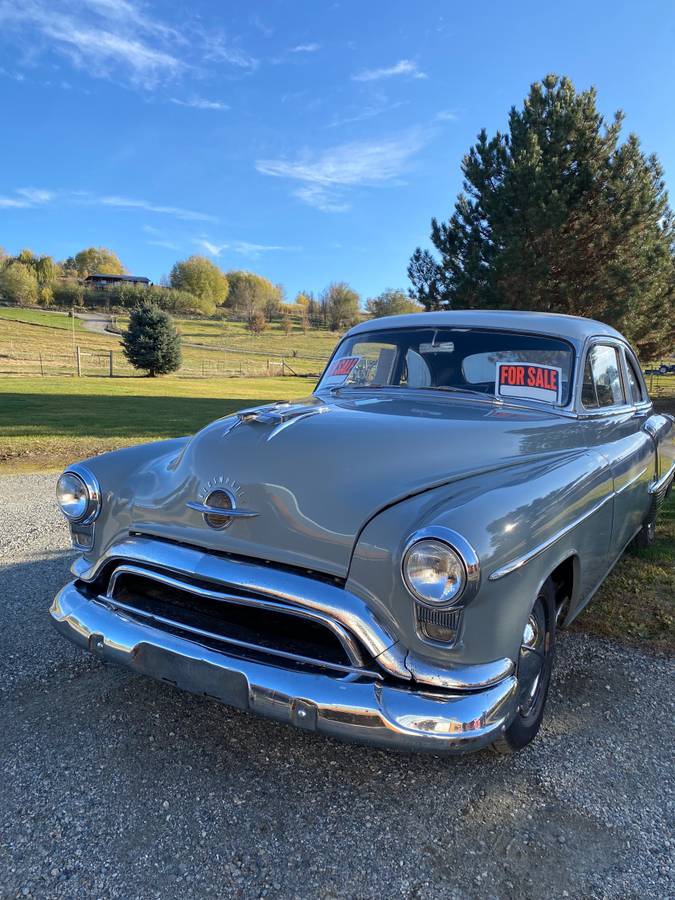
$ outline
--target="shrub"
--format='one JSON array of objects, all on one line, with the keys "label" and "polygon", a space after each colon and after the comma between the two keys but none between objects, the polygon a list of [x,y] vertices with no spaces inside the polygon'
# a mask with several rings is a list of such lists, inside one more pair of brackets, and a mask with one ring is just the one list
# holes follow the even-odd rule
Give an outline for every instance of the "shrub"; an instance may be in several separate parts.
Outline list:
[{"label": "shrub", "polygon": [[251,332],[257,336],[263,333],[267,327],[267,321],[264,314],[261,310],[253,310],[248,318],[248,327]]},{"label": "shrub", "polygon": [[180,339],[170,315],[150,302],[146,301],[132,311],[128,330],[123,337],[123,352],[133,367],[147,371],[150,377],[169,373],[181,368],[181,352]]},{"label": "shrub", "polygon": [[29,305],[37,302],[38,292],[38,282],[35,274],[29,266],[20,262],[13,262],[8,265],[4,266],[0,272],[0,298],[8,302],[18,305]]},{"label": "shrub", "polygon": [[53,294],[53,300],[56,305],[69,307],[82,306],[84,295],[83,287],[76,281],[63,280],[65,281],[57,281],[54,285],[52,290]]}]

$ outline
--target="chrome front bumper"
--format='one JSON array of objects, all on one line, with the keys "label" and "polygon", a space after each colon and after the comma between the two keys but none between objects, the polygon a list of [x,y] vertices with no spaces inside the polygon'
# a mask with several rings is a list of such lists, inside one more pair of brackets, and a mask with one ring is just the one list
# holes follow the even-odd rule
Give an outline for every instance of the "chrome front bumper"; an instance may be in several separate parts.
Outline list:
[{"label": "chrome front bumper", "polygon": [[311,731],[386,748],[411,751],[454,752],[477,749],[492,742],[516,714],[517,680],[512,674],[486,689],[469,692],[440,691],[412,682],[395,683],[363,677],[350,679],[283,668],[229,655],[137,621],[86,597],[72,581],[57,594],[50,611],[55,628],[71,641],[99,657],[198,694],[209,696],[226,704]]}]

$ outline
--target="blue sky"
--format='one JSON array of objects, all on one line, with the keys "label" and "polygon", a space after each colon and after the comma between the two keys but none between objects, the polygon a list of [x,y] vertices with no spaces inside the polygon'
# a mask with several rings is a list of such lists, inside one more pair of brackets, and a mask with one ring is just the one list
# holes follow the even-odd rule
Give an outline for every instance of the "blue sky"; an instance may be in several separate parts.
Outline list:
[{"label": "blue sky", "polygon": [[0,0],[0,244],[13,253],[24,246],[62,258],[91,243],[115,248],[130,271],[158,280],[177,259],[201,251],[225,268],[249,268],[285,285],[290,297],[299,289],[319,291],[332,280],[348,280],[366,299],[387,287],[407,286],[405,270],[414,246],[427,243],[431,215],[447,218],[461,184],[460,161],[481,127],[503,129],[510,105],[522,102],[530,83],[551,71],[570,75],[578,88],[597,85],[600,109],[608,116],[621,107],[626,113],[626,129],[637,131],[647,151],[658,153],[671,186],[675,177],[675,66],[675,8],[671,2],[456,3],[433,0],[206,2],[151,3],[133,0]]}]

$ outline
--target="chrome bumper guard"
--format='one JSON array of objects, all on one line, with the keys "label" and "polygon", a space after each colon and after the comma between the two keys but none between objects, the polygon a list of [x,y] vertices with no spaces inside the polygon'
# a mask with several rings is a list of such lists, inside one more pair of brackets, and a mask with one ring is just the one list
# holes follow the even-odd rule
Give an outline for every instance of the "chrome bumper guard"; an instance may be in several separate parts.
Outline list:
[{"label": "chrome bumper guard", "polygon": [[55,628],[72,642],[100,657],[200,695],[209,696],[235,708],[246,710],[311,731],[382,747],[409,751],[454,752],[477,749],[493,741],[514,715],[517,702],[517,679],[511,674],[490,686],[471,692],[453,692],[402,681],[397,685],[365,673],[318,674],[237,657],[236,653],[211,649],[198,642],[148,625],[85,595],[73,581],[57,594],[50,611]]}]

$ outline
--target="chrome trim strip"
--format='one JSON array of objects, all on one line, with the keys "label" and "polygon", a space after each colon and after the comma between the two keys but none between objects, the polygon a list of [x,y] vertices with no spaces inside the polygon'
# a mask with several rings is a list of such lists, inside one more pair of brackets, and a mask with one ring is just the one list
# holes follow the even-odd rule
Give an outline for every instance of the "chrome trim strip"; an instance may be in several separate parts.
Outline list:
[{"label": "chrome trim strip", "polygon": [[187,625],[157,614],[145,611],[107,596],[99,596],[98,599],[101,603],[114,611],[119,610],[130,614],[132,618],[136,616],[161,625],[165,625],[198,637],[209,638],[224,644],[265,654],[283,659],[335,670],[348,674],[366,675],[377,680],[382,680],[382,676],[377,673],[355,666],[348,666],[276,649],[270,648],[233,638],[229,638],[207,630]]},{"label": "chrome trim strip", "polygon": [[199,587],[164,574],[133,565],[121,565],[115,569],[111,576],[105,596],[107,600],[117,603],[115,593],[119,579],[123,575],[138,576],[193,595],[230,604],[264,609],[317,622],[330,630],[343,647],[353,666],[362,667],[364,663],[362,654],[357,644],[342,626],[329,617],[318,612],[288,606],[274,601],[255,598],[249,598]]},{"label": "chrome trim strip", "polygon": [[667,489],[668,482],[675,476],[675,460],[666,472],[659,480],[651,483],[648,490],[650,494],[659,494],[664,488]]},{"label": "chrome trim strip", "polygon": [[642,477],[647,471],[649,467],[645,466],[639,473],[628,481],[617,490],[614,493],[616,497],[625,491],[642,478]]},{"label": "chrome trim strip", "polygon": [[600,509],[615,496],[613,491],[592,507],[549,538],[526,553],[492,572],[489,577],[488,581],[496,581],[514,572],[548,549],[568,534]]},{"label": "chrome trim strip", "polygon": [[260,514],[255,511],[251,510],[236,508],[229,509],[220,507],[212,507],[205,504],[194,501],[187,501],[186,506],[205,515],[213,515],[225,518],[247,518],[256,517]]},{"label": "chrome trim strip", "polygon": [[50,611],[53,625],[65,638],[100,657],[200,695],[207,695],[223,703],[314,732],[391,749],[453,753],[477,749],[494,741],[516,714],[518,680],[512,675],[487,690],[469,693],[432,692],[428,687],[417,691],[368,679],[338,678],[237,658],[126,618],[84,597],[72,581],[57,594]]}]

